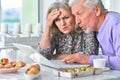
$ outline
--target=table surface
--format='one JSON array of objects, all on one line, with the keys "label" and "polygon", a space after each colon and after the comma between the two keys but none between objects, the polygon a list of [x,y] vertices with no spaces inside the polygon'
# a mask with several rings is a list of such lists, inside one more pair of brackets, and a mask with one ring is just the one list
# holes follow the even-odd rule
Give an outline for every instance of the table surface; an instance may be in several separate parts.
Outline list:
[{"label": "table surface", "polygon": [[[83,77],[73,78],[72,79],[68,78],[53,76],[55,75],[51,74],[52,72],[52,68],[44,67],[46,66],[41,66],[41,72],[39,78],[33,79],[36,80],[120,80],[120,71],[112,70],[105,71],[101,74],[99,75],[95,75]],[[24,69],[20,69],[18,72],[14,73],[4,74],[0,74],[0,80],[31,80],[27,78],[26,78],[23,73],[25,72],[25,67]]]}]

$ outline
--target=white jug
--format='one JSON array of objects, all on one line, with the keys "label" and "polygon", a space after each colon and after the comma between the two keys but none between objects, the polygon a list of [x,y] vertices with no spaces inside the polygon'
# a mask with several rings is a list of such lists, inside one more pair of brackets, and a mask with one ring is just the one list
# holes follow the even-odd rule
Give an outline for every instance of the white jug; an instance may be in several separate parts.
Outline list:
[{"label": "white jug", "polygon": [[11,49],[2,49],[0,53],[0,59],[4,58],[8,58],[10,62],[11,61],[16,61],[16,54],[18,54],[14,51],[16,50],[14,50],[10,48]]}]

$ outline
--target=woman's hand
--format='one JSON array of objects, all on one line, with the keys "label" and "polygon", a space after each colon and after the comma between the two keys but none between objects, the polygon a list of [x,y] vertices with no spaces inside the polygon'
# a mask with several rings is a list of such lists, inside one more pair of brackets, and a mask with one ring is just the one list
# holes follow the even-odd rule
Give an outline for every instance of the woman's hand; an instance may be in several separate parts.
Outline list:
[{"label": "woman's hand", "polygon": [[75,62],[83,64],[89,64],[89,60],[90,56],[78,53],[74,53],[76,54],[72,54],[67,56],[63,59],[63,62],[68,63],[75,63]]},{"label": "woman's hand", "polygon": [[46,24],[47,27],[52,27],[54,20],[60,15],[60,11],[57,9],[56,9],[52,11],[48,14]]}]

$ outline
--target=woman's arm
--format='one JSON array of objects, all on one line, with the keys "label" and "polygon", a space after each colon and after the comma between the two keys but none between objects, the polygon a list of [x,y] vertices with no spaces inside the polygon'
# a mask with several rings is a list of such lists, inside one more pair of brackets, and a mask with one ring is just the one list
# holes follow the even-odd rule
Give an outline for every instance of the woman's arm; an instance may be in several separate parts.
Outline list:
[{"label": "woman's arm", "polygon": [[46,49],[49,45],[50,47],[50,28],[46,26],[47,27],[44,32],[41,39],[39,47],[42,49]]},{"label": "woman's arm", "polygon": [[[48,59],[51,59],[53,55],[53,52],[54,52],[54,47],[56,46],[54,44],[56,44],[54,43],[55,41],[54,41],[51,39],[51,34],[50,31],[53,25],[54,20],[57,18],[58,15],[59,15],[59,12],[57,10],[54,10],[49,13],[47,17],[47,20],[46,20],[46,26],[45,26],[45,30],[40,41],[40,39],[39,52],[40,52],[40,54],[44,55],[45,57],[47,57]],[[53,42],[53,43],[52,43]]]},{"label": "woman's arm", "polygon": [[51,27],[52,28],[54,20],[55,20],[60,13],[58,10],[54,10],[50,12],[47,17],[46,23],[45,30],[42,37],[40,42],[40,46],[38,46],[42,49],[43,49],[47,48],[50,44],[50,34],[51,36],[50,31]]}]

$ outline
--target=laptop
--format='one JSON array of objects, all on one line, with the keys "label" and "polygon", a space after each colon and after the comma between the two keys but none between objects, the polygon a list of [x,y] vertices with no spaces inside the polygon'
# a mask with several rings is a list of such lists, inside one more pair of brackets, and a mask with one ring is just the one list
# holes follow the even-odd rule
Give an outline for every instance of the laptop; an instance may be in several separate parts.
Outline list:
[{"label": "laptop", "polygon": [[42,65],[57,69],[61,70],[62,69],[67,69],[78,68],[88,66],[90,65],[76,64],[78,63],[68,64],[67,64],[63,62],[60,60],[49,60],[38,52],[33,48],[31,46],[27,45],[20,44],[16,43],[13,43],[14,46],[24,53],[27,53],[25,54],[30,53],[29,57],[34,61],[34,62],[39,63]]}]

